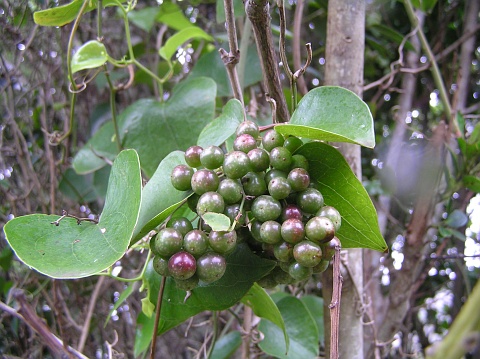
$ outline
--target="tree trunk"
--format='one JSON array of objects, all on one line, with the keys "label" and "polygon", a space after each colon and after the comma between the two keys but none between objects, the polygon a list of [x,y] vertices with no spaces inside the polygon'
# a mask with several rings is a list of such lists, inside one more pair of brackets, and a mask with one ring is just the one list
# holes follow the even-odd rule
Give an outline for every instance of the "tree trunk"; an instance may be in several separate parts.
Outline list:
[{"label": "tree trunk", "polygon": [[[363,86],[364,43],[365,25],[365,0],[337,0],[328,2],[327,43],[326,52],[325,85],[335,85],[344,87],[362,96]],[[339,357],[348,359],[363,358],[363,325],[362,316],[358,310],[363,296],[363,251],[359,249],[350,249],[342,252],[342,274],[344,282],[342,292],[340,310]],[[357,177],[361,180],[361,155],[359,145],[339,143],[335,144],[345,157]],[[332,272],[328,271],[323,275],[325,308],[325,332],[326,338],[330,337],[330,319],[328,306],[331,300],[332,278]],[[326,348],[327,358],[329,352],[328,339],[326,339]]]}]

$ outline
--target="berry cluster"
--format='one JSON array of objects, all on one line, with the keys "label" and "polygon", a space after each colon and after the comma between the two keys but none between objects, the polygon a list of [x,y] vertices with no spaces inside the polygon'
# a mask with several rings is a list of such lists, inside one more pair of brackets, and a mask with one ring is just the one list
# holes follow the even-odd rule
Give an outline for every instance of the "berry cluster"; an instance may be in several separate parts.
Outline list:
[{"label": "berry cluster", "polygon": [[[152,240],[151,247],[155,256],[153,268],[162,275],[171,275],[182,289],[194,289],[199,280],[209,283],[219,279],[225,271],[226,265],[224,256],[235,249],[237,242],[245,240],[253,250],[262,255],[277,261],[278,267],[262,280],[261,284],[265,286],[291,283],[306,279],[314,273],[325,271],[339,243],[335,235],[341,224],[340,212],[330,206],[324,206],[323,196],[310,180],[308,161],[303,155],[293,153],[304,143],[297,137],[292,136],[285,138],[274,130],[268,130],[262,138],[255,122],[244,121],[237,129],[232,152],[225,154],[219,146],[202,147],[193,145],[185,153],[186,165],[178,165],[172,170],[171,183],[177,190],[194,192],[188,199],[189,207],[201,217],[196,230],[187,218],[172,219]],[[230,231],[215,231],[203,222],[202,216],[209,212],[225,214],[231,221]]]}]

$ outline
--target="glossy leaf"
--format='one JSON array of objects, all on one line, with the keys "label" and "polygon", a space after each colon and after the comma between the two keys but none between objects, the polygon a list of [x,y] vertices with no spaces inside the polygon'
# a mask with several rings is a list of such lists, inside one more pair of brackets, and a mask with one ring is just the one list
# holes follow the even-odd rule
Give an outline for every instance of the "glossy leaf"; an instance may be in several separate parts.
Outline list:
[{"label": "glossy leaf", "polygon": [[187,196],[186,192],[175,189],[171,183],[170,176],[174,167],[180,164],[185,164],[184,152],[178,151],[174,151],[166,156],[159,165],[152,177],[145,186],[142,191],[142,203],[140,209],[139,217],[137,225],[134,231],[132,243],[136,242],[161,223],[180,205],[182,200]]},{"label": "glossy leaf", "polygon": [[197,145],[201,146],[204,148],[211,145],[219,146],[226,141],[229,137],[235,133],[237,127],[243,120],[243,109],[241,103],[235,99],[230,99],[223,108],[221,115],[208,124],[202,131],[199,136],[197,143]]},{"label": "glossy leaf", "polygon": [[72,58],[71,67],[73,73],[86,69],[96,68],[101,66],[105,64],[108,60],[108,54],[104,44],[95,40],[93,40],[86,43],[79,48]]},{"label": "glossy leaf", "polygon": [[340,152],[331,146],[321,142],[310,142],[299,148],[296,153],[305,156],[309,162],[311,181],[317,185],[325,200],[325,205],[334,206],[340,213],[342,217],[341,227],[336,235],[340,239],[343,248],[368,248],[384,252],[388,248],[380,232],[376,210],[361,182],[357,178]]},{"label": "glossy leaf", "polygon": [[169,61],[173,55],[178,51],[176,50],[186,42],[195,39],[203,39],[209,41],[213,41],[213,38],[209,35],[201,28],[191,26],[193,27],[186,28],[180,31],[169,38],[168,39],[163,47],[159,51],[159,55],[166,60]]},{"label": "glossy leaf", "polygon": [[462,211],[461,211],[457,209],[452,212],[444,222],[447,226],[454,228],[459,228],[466,225],[467,224],[469,219],[467,215]]},{"label": "glossy leaf", "polygon": [[232,254],[226,256],[227,268],[223,277],[219,280],[210,284],[205,284],[196,288],[191,292],[191,296],[185,301],[186,292],[178,289],[172,279],[168,277],[165,289],[161,312],[161,316],[158,333],[159,335],[180,324],[187,319],[203,311],[210,310],[225,310],[238,302],[249,290],[254,282],[258,280],[267,274],[274,268],[275,264],[273,261],[263,259],[251,252],[247,245],[243,244],[239,244]]},{"label": "glossy leaf", "polygon": [[275,128],[277,132],[284,134],[294,135],[305,138],[327,141],[355,143],[372,149],[375,145],[373,118],[367,105],[354,93],[344,88],[332,86],[326,86],[313,89],[303,97],[299,103],[288,124],[277,125]]},{"label": "glossy leaf", "polygon": [[[160,102],[150,99],[142,99],[127,107],[117,118],[121,140],[124,148],[135,148],[139,155],[142,169],[148,177],[152,176],[162,159],[174,150],[186,150],[189,146],[194,145],[201,131],[214,117],[216,88],[214,82],[207,78],[197,78],[182,82],[174,88],[172,95],[166,102]],[[116,142],[111,142],[114,137],[113,125],[110,123],[103,126],[88,142],[74,159],[75,170],[91,170],[100,166],[104,163],[98,156],[110,158],[116,154]],[[89,166],[88,160],[95,160],[95,166]]]},{"label": "glossy leaf", "polygon": [[214,345],[213,350],[210,356],[210,359],[230,359],[236,351],[240,346],[242,342],[242,338],[240,332],[234,331],[223,336],[216,341]]},{"label": "glossy leaf", "polygon": [[[68,4],[44,10],[38,11],[34,13],[34,20],[36,24],[43,26],[63,26],[71,22],[77,18],[79,11],[83,4],[84,0],[75,0]],[[97,8],[97,0],[92,0],[87,3],[84,14]],[[118,2],[123,3],[127,0],[121,0],[117,1],[113,0],[103,0],[102,3],[104,7],[111,6],[116,6]]]},{"label": "glossy leaf", "polygon": [[65,195],[79,203],[86,203],[94,201],[98,196],[92,182],[92,176],[89,177],[85,176],[78,175],[73,169],[69,168],[62,176],[61,180],[59,184],[59,190]]},{"label": "glossy leaf", "polygon": [[113,164],[104,209],[97,224],[83,221],[80,225],[74,218],[64,218],[57,226],[51,223],[59,219],[59,215],[51,215],[35,214],[16,218],[8,222],[4,228],[7,240],[19,259],[29,266],[46,275],[55,278],[78,278],[90,276],[108,268],[123,256],[127,248],[138,218],[141,196],[141,178],[138,157],[135,151],[127,150],[121,152]]},{"label": "glossy leaf", "polygon": [[281,332],[280,328],[269,321],[262,319],[259,325],[259,331],[263,333],[265,338],[257,345],[267,354],[279,358],[317,358],[319,349],[317,327],[310,313],[305,305],[298,299],[291,296],[287,296],[276,303],[282,315],[285,323],[287,333],[290,339],[290,346],[287,352],[284,337]]},{"label": "glossy leaf", "polygon": [[137,318],[135,329],[134,352],[134,357],[136,358],[149,349],[152,338],[152,335],[154,330],[155,316],[147,317],[141,310]]},{"label": "glossy leaf", "polygon": [[211,227],[213,231],[227,231],[230,227],[230,219],[226,215],[218,213],[208,212],[204,214],[203,213],[202,218],[206,224]]},{"label": "glossy leaf", "polygon": [[175,30],[181,30],[190,27],[194,26],[190,21],[184,14],[181,8],[175,3],[168,1],[164,1],[159,8],[160,10],[157,15],[156,20],[161,23],[162,23]]},{"label": "glossy leaf", "polygon": [[127,14],[129,20],[138,27],[146,32],[150,32],[154,25],[160,11],[160,7],[148,7],[141,9],[132,11]]},{"label": "glossy leaf", "polygon": [[318,333],[318,338],[321,344],[324,345],[325,339],[324,321],[323,298],[317,296],[311,295],[301,296],[300,300],[306,307],[312,316],[316,324]]},{"label": "glossy leaf", "polygon": [[248,293],[242,298],[242,303],[251,307],[256,316],[268,320],[279,327],[283,332],[284,338],[288,352],[289,342],[289,337],[288,337],[283,318],[277,306],[268,293],[261,287],[256,283],[250,288]]}]

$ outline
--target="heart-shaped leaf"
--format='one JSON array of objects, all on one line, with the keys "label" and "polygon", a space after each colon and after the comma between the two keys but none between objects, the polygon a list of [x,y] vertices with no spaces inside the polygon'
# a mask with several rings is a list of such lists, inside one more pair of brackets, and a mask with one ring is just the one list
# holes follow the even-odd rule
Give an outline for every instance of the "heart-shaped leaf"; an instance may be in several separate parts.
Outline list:
[{"label": "heart-shaped leaf", "polygon": [[170,61],[171,57],[176,53],[178,48],[188,41],[195,39],[203,39],[209,41],[213,41],[213,38],[209,35],[201,28],[192,26],[188,28],[183,29],[169,38],[168,39],[163,47],[159,51],[159,55],[166,60]]},{"label": "heart-shaped leaf", "polygon": [[[202,129],[214,118],[216,86],[212,79],[204,78],[196,78],[181,83],[175,87],[171,97],[165,102],[160,102],[150,99],[143,99],[134,103],[124,110],[117,118],[121,140],[123,147],[136,149],[140,158],[141,166],[147,176],[151,177],[156,170],[160,162],[171,152],[177,150],[185,150],[190,146],[195,144]],[[98,156],[107,157],[115,156],[115,143],[111,142],[114,137],[113,126],[108,122],[93,136],[74,158],[74,167],[87,171],[96,169],[106,163]],[[93,161],[94,167],[89,165],[89,161]]]},{"label": "heart-shaped leaf", "polygon": [[200,134],[197,143],[198,145],[204,148],[211,145],[219,146],[225,142],[229,137],[235,133],[237,127],[243,119],[243,109],[241,103],[235,99],[230,99],[223,108],[223,110],[220,116],[216,118],[205,127]]},{"label": "heart-shaped leaf", "polygon": [[138,222],[133,235],[133,243],[137,241],[147,234],[151,230],[162,223],[182,202],[181,201],[187,196],[186,192],[175,189],[171,183],[170,176],[174,167],[181,164],[186,164],[184,157],[184,152],[178,151],[174,151],[166,156],[159,165],[152,177],[148,182],[143,189],[142,194],[143,199],[141,204]]},{"label": "heart-shaped leaf", "polygon": [[368,248],[384,252],[388,248],[379,230],[377,214],[369,196],[362,184],[357,178],[340,152],[331,146],[321,142],[310,142],[299,148],[296,153],[305,156],[309,162],[311,181],[316,184],[323,196],[326,204],[334,207],[340,212],[342,219],[341,227],[336,235],[340,239],[343,248]]},{"label": "heart-shaped leaf", "polygon": [[288,296],[276,302],[284,320],[287,333],[290,340],[290,347],[287,349],[284,337],[281,332],[280,328],[269,321],[262,319],[259,326],[259,331],[264,334],[264,339],[259,343],[259,347],[267,354],[279,358],[316,358],[318,355],[318,337],[317,328],[311,314],[307,308],[299,299],[292,296]]},{"label": "heart-shaped leaf", "polygon": [[73,73],[86,69],[96,68],[102,66],[107,62],[109,57],[106,49],[104,44],[96,40],[92,40],[82,45],[72,57],[71,68]]},{"label": "heart-shaped leaf", "polygon": [[375,145],[373,118],[367,105],[353,92],[340,87],[330,86],[326,86],[313,89],[305,95],[299,103],[288,124],[282,124],[275,127],[276,131],[280,133],[318,140],[355,143],[372,149]]},{"label": "heart-shaped leaf", "polygon": [[138,156],[134,150],[125,150],[120,153],[114,163],[111,171],[104,209],[97,224],[85,221],[77,225],[77,220],[69,217],[61,219],[58,226],[51,223],[59,219],[58,215],[35,214],[16,218],[8,222],[4,228],[7,240],[17,255],[19,259],[29,266],[44,274],[54,278],[79,278],[92,275],[108,268],[124,255],[133,232],[138,216],[141,198],[141,180]]}]

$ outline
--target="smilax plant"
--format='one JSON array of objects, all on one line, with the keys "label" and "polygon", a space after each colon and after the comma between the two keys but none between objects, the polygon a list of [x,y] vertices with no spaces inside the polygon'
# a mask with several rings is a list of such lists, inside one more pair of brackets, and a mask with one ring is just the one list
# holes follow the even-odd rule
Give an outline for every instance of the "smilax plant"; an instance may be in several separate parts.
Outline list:
[{"label": "smilax plant", "polygon": [[[8,242],[20,260],[30,267],[52,278],[69,279],[101,275],[125,281],[141,281],[147,291],[137,323],[142,325],[142,337],[154,338],[201,312],[226,310],[240,302],[268,321],[262,321],[260,328],[266,338],[258,345],[267,355],[280,356],[287,352],[294,357],[314,357],[318,355],[318,325],[311,315],[316,299],[302,301],[293,296],[272,299],[265,289],[302,282],[325,270],[340,248],[368,248],[384,252],[387,248],[378,228],[376,212],[367,193],[341,154],[327,142],[347,142],[374,148],[373,119],[367,105],[351,91],[337,87],[319,87],[306,94],[297,104],[295,95],[292,106],[294,110],[288,122],[276,123],[274,110],[272,124],[262,125],[246,116],[241,93],[225,103],[220,114],[215,115],[216,83],[210,77],[188,76],[173,88],[167,100],[142,99],[134,102],[116,117],[115,94],[122,89],[113,85],[108,76],[109,69],[134,66],[152,79],[152,86],[163,99],[163,89],[175,71],[177,61],[172,59],[180,46],[186,42],[210,42],[214,39],[185,18],[175,3],[165,2],[156,10],[155,19],[175,31],[159,50],[158,56],[168,68],[162,76],[147,68],[138,60],[131,41],[130,22],[137,24],[139,12],[135,8],[136,2],[115,0],[91,1],[76,0],[68,4],[35,13],[35,21],[42,26],[61,26],[73,22],[68,54],[72,53],[73,39],[84,14],[95,9],[100,19],[102,7],[115,7],[123,20],[128,52],[122,59],[113,59],[100,38],[85,42],[67,61],[72,97],[71,130],[76,99],[88,81],[78,82],[80,75],[96,70],[105,72],[111,95],[112,120],[103,125],[73,158],[73,168],[80,174],[93,173],[110,164],[111,168],[104,208],[97,220],[77,217],[66,212],[61,215],[33,214],[13,219],[6,224],[4,229]],[[138,277],[127,280],[112,274],[113,265],[130,249],[148,251],[144,265]],[[301,340],[290,330],[288,312],[305,318],[302,329],[308,332]],[[147,349],[149,341],[135,342],[135,354],[139,355]],[[280,347],[271,344],[277,330],[281,330],[283,341]],[[52,134],[52,141],[59,145],[69,134]],[[228,342],[233,351],[239,344],[236,339]],[[295,346],[288,344],[306,339],[306,344]],[[166,13],[179,15],[173,22]],[[227,72],[234,74],[233,67],[227,63]],[[235,76],[231,76],[232,86],[236,87]]]}]

